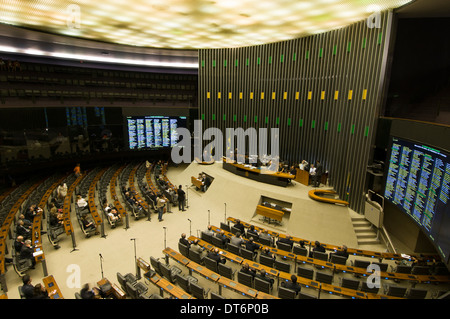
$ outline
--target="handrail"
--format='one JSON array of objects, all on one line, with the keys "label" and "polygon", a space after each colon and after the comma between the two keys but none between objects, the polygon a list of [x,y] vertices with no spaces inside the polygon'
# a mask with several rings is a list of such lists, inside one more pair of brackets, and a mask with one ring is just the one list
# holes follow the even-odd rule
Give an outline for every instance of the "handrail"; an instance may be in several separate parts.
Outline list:
[{"label": "handrail", "polygon": [[391,240],[389,235],[386,230],[384,226],[381,226],[381,229],[383,233],[382,235],[383,239],[385,235],[385,244],[389,251],[389,247],[391,247],[394,254],[397,254],[397,252]]}]

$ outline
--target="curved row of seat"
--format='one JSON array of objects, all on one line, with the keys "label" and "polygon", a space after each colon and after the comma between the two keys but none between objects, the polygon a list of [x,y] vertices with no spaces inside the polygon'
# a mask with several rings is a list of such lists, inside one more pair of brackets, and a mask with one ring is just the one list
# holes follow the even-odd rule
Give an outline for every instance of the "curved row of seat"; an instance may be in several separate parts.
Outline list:
[{"label": "curved row of seat", "polygon": [[[271,252],[284,259],[292,260],[296,263],[310,264],[323,269],[329,269],[336,271],[354,274],[360,276],[369,276],[373,273],[368,271],[368,266],[372,263],[369,261],[356,259],[351,266],[347,265],[347,259],[325,253],[317,252],[313,252],[312,258],[309,249],[297,246],[292,247],[283,243],[276,243],[277,248],[272,245],[262,245],[263,248],[267,247]],[[413,267],[399,265],[396,270],[389,272],[387,269],[389,264],[377,262],[371,262],[380,268],[380,277],[385,280],[401,281],[402,280],[409,281],[413,283],[446,283],[450,282],[450,276],[446,275],[424,273],[425,266],[416,266],[413,268],[417,271],[412,272]],[[225,235],[229,238],[233,237],[233,232],[224,231]],[[220,229],[212,225],[212,229],[217,232]]]},{"label": "curved row of seat", "polygon": [[[364,250],[355,248],[348,248],[347,251],[349,254],[374,258],[378,258],[380,262],[384,259],[395,260],[409,260],[411,259],[400,254],[385,252],[381,252],[368,250]],[[280,233],[254,225],[241,221],[241,223],[247,230],[252,226],[259,232],[266,230],[272,237],[277,238],[286,238],[287,234]],[[310,246],[314,245],[314,241],[302,238],[291,236],[291,240],[297,243],[303,242],[306,245]],[[333,251],[339,250],[340,246],[321,242],[321,244],[326,250]],[[420,257],[422,256],[410,256],[425,261],[431,261],[434,259],[440,259],[440,257],[435,255]],[[227,222],[236,223],[238,219],[233,217],[228,217]]]}]

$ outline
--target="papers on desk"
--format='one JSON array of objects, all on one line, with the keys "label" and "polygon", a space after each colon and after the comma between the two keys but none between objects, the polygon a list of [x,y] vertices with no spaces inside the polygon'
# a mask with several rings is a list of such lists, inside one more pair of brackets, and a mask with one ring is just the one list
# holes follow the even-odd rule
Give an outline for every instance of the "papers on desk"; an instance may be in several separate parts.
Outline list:
[{"label": "papers on desk", "polygon": [[33,253],[33,257],[35,257],[39,256],[43,254],[43,252],[44,251],[40,250],[38,251],[37,251]]}]

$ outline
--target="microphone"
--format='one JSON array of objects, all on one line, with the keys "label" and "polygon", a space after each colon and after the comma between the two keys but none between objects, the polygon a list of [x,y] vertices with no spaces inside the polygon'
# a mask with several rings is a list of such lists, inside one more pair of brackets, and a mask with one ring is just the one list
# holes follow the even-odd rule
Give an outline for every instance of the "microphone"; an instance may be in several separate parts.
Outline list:
[{"label": "microphone", "polygon": [[187,219],[190,221],[191,221],[189,218]]},{"label": "microphone", "polygon": [[102,260],[103,258],[101,254],[100,253],[99,255]]}]

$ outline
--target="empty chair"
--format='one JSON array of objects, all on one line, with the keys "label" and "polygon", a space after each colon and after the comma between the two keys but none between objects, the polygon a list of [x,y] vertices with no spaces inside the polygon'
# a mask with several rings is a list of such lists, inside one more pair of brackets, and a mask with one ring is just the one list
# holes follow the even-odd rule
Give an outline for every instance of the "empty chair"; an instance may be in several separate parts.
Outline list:
[{"label": "empty chair", "polygon": [[345,259],[345,257],[333,254],[331,254],[330,261],[333,263],[342,265],[346,265],[347,259],[346,257]]},{"label": "empty chair", "polygon": [[230,232],[231,230],[229,225],[225,223],[221,222],[220,223],[220,229],[224,230],[225,231]]},{"label": "empty chair", "polygon": [[198,283],[191,282],[190,285],[191,292],[192,296],[193,296],[198,299],[205,299],[208,297],[209,289],[207,290],[197,284]]},{"label": "empty chair", "polygon": [[427,291],[425,290],[413,288],[410,288],[404,297],[408,299],[425,299],[426,295],[427,295]]},{"label": "empty chair", "polygon": [[430,267],[428,266],[421,266],[415,265],[411,270],[411,274],[416,275],[429,275],[430,273]]},{"label": "empty chair", "polygon": [[230,243],[227,243],[227,250],[232,253],[239,256],[240,254],[240,247],[237,246]]},{"label": "empty chair", "polygon": [[313,280],[314,272],[314,270],[309,268],[301,267],[303,266],[298,266],[297,269],[297,274],[298,276],[312,280]]},{"label": "empty chair", "polygon": [[190,284],[188,279],[180,274],[176,274],[175,277],[176,283],[185,291],[190,294]]},{"label": "empty chair", "polygon": [[160,265],[160,264],[159,260],[155,258],[152,255],[150,258],[151,265],[158,275],[163,276],[161,272]]},{"label": "empty chair", "polygon": [[292,246],[286,243],[281,242],[277,241],[277,245],[278,249],[285,251],[291,252],[292,248]]},{"label": "empty chair", "polygon": [[273,258],[264,255],[260,255],[259,258],[259,263],[266,266],[271,267],[273,267],[274,262]]},{"label": "empty chair", "polygon": [[210,298],[213,299],[225,299],[225,298],[217,293],[213,292],[210,293]]},{"label": "empty chair", "polygon": [[380,287],[374,286],[371,288],[367,285],[367,281],[365,280],[364,279],[361,283],[361,291],[368,293],[378,294],[379,288]]},{"label": "empty chair", "polygon": [[117,272],[117,279],[123,291],[126,291],[126,281],[127,283],[126,279],[121,273]]},{"label": "empty chair", "polygon": [[237,275],[238,282],[245,285],[249,287],[253,287],[253,276],[249,274],[239,271]]},{"label": "empty chair", "polygon": [[292,252],[297,255],[306,256],[308,255],[308,249],[304,247],[302,247],[298,245],[294,245],[293,250]]},{"label": "empty chair", "polygon": [[388,285],[385,290],[385,295],[390,296],[402,298],[404,297],[407,290],[407,288],[405,287],[401,287],[392,285]]},{"label": "empty chair", "polygon": [[232,268],[224,264],[220,263],[217,265],[218,271],[218,272],[220,275],[233,280],[234,279],[234,275],[235,271],[232,270]]},{"label": "empty chair", "polygon": [[189,248],[187,246],[180,242],[178,242],[178,249],[181,254],[187,258],[189,258]]},{"label": "empty chair", "polygon": [[403,265],[398,265],[395,270],[395,272],[405,274],[411,274],[412,268],[411,266]]},{"label": "empty chair", "polygon": [[313,258],[316,259],[324,261],[328,261],[328,254],[326,253],[321,252],[317,251],[314,251],[313,254]]},{"label": "empty chair", "polygon": [[192,250],[190,250],[189,253],[189,259],[193,261],[198,264],[203,264],[203,258],[199,252]]},{"label": "empty chair", "polygon": [[254,284],[254,289],[262,292],[270,294],[271,290],[271,286],[270,282],[263,280],[257,277],[256,276],[253,280]]},{"label": "empty chair", "polygon": [[285,272],[290,273],[290,271],[291,265],[289,263],[281,261],[275,260],[274,264],[274,268],[281,271]]},{"label": "empty chair", "polygon": [[378,265],[380,269],[381,272],[386,272],[388,270],[388,266],[390,266],[386,263],[373,262],[372,264]]},{"label": "empty chair", "polygon": [[172,283],[176,282],[175,281],[175,275],[179,273],[181,273],[181,269],[175,266],[172,266],[171,268],[167,265],[163,263],[160,263],[160,268],[162,275]]},{"label": "empty chair", "polygon": [[217,237],[213,236],[211,238],[211,244],[221,249],[224,249],[225,247],[221,239]]},{"label": "empty chair", "polygon": [[211,244],[212,244],[212,238],[213,236],[202,231],[201,234],[201,239]]},{"label": "empty chair", "polygon": [[357,280],[346,278],[342,278],[341,283],[341,287],[351,289],[356,290],[359,288],[359,284],[360,284],[359,280]]},{"label": "empty chair", "polygon": [[131,282],[126,282],[126,291],[129,296],[133,299],[138,299],[138,293],[137,288],[130,283]]},{"label": "empty chair", "polygon": [[296,292],[293,290],[280,286],[278,292],[278,297],[281,299],[295,299],[296,295]]},{"label": "empty chair", "polygon": [[356,259],[356,261],[355,259],[352,263],[352,265],[355,267],[367,269],[367,268],[370,264],[370,262],[368,261]]},{"label": "empty chair", "polygon": [[301,299],[317,299],[317,297],[310,294],[308,294],[304,292],[301,292],[301,290],[298,294],[298,298]]},{"label": "empty chair", "polygon": [[266,246],[272,247],[273,246],[273,242],[272,239],[268,239],[261,237],[260,236],[259,241],[260,243]]},{"label": "empty chair", "polygon": [[256,258],[257,254],[256,254],[251,251],[244,248],[241,248],[240,250],[240,254],[244,259],[253,260]]},{"label": "empty chair", "polygon": [[203,259],[205,266],[212,271],[217,273],[218,271],[218,263],[214,260],[206,256]]},{"label": "empty chair", "polygon": [[320,271],[316,271],[315,280],[319,282],[328,284],[332,284],[333,279],[333,275],[328,274]]}]

